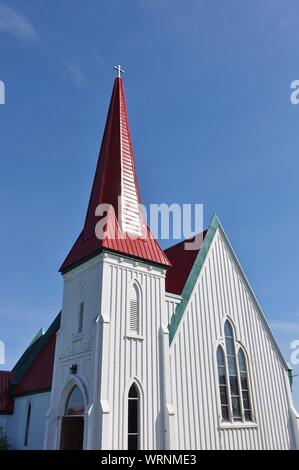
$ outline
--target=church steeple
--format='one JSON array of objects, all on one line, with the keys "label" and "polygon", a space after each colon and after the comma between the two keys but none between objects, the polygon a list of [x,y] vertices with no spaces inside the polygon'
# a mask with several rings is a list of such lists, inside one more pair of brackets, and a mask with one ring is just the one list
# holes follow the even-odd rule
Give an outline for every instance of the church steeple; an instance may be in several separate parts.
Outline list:
[{"label": "church steeple", "polygon": [[[162,265],[170,265],[169,261],[148,228],[145,224],[140,208],[140,198],[136,175],[134,156],[129,127],[123,80],[118,76],[115,80],[100,152],[88,207],[83,230],[60,269],[62,273],[105,249],[113,251]],[[103,236],[99,239],[96,235],[96,226],[101,219],[103,223]],[[105,219],[101,218],[104,214],[98,208],[105,204],[110,208],[105,215]]]}]

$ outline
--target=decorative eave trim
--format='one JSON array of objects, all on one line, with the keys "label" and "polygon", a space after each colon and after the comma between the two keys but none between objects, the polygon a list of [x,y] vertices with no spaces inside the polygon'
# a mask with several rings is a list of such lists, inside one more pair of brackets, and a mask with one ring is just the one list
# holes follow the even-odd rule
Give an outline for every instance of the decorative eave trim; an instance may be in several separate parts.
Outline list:
[{"label": "decorative eave trim", "polygon": [[250,295],[256,309],[259,314],[265,328],[269,335],[273,345],[281,361],[284,368],[288,373],[289,367],[282,353],[270,327],[263,311],[255,295],[235,253],[229,240],[216,214],[215,214],[211,222],[203,243],[197,256],[189,275],[181,295],[183,298],[181,303],[177,305],[175,312],[172,317],[169,326],[169,344],[173,343],[172,342],[192,293],[213,240],[218,228],[238,269],[240,275]]},{"label": "decorative eave trim", "polygon": [[109,253],[121,256],[123,258],[136,261],[136,260],[145,264],[158,267],[158,268],[166,270],[170,268],[170,266],[168,265],[149,260],[144,259],[144,258],[124,253],[119,251],[104,247],[101,248],[90,255],[86,256],[76,263],[75,263],[68,268],[59,272],[63,275],[62,276],[67,273],[86,262],[102,253]]}]

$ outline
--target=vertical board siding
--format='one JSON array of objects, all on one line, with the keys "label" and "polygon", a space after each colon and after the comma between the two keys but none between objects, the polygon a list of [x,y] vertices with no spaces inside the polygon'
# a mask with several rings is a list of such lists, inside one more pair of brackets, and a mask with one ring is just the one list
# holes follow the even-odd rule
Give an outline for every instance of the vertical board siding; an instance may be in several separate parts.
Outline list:
[{"label": "vertical board siding", "polygon": [[[162,449],[164,445],[164,425],[162,396],[163,398],[163,377],[160,338],[160,325],[165,324],[166,320],[162,321],[164,286],[164,277],[120,265],[107,263],[111,279],[109,296],[111,300],[109,310],[109,371],[108,395],[112,414],[111,418],[110,441],[112,449],[125,449],[127,445],[127,402],[128,384],[136,378],[138,383],[142,389],[141,430],[141,449]],[[130,337],[129,326],[129,312],[128,297],[133,280],[138,282],[141,289],[141,338]]]},{"label": "vertical board siding", "polygon": [[174,314],[177,306],[181,301],[181,299],[176,296],[172,295],[173,294],[166,293],[165,297],[167,316],[167,320],[168,324],[170,323],[172,315]]},{"label": "vertical board siding", "polygon": [[13,415],[0,415],[0,430],[2,427],[2,431],[5,433],[7,433],[8,428],[11,418],[12,420]]},{"label": "vertical board siding", "polygon": [[[8,421],[7,432],[10,444],[12,449],[23,450],[21,449],[34,450],[39,450],[43,449],[44,432],[45,428],[46,414],[49,406],[50,392],[46,392],[44,393],[38,393],[19,397],[14,400],[14,413]],[[25,426],[26,428],[27,411],[29,403],[31,403],[31,410],[28,439],[28,445],[24,448]]]},{"label": "vertical board siding", "polygon": [[[179,449],[287,449],[291,447],[291,441],[288,429],[289,418],[286,392],[284,381],[286,372],[269,334],[226,243],[218,229],[170,348],[171,386],[172,397],[175,408],[178,445]],[[253,409],[256,415],[257,428],[249,427],[224,429],[219,427],[221,413],[218,394],[218,381],[215,357],[217,343],[223,336],[223,324],[227,315],[231,318],[235,326],[236,338],[245,348],[249,357],[248,365],[253,403]],[[172,299],[167,299],[167,310],[169,315],[173,310]]]}]

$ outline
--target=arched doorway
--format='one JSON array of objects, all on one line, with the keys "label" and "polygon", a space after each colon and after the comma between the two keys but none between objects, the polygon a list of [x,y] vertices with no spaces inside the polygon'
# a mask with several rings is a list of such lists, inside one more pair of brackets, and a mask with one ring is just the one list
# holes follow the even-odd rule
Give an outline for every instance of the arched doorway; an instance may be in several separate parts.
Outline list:
[{"label": "arched doorway", "polygon": [[63,417],[61,423],[60,448],[62,450],[81,450],[83,447],[84,423],[84,414],[85,408],[83,395],[79,387],[75,385],[70,392],[66,404]]}]

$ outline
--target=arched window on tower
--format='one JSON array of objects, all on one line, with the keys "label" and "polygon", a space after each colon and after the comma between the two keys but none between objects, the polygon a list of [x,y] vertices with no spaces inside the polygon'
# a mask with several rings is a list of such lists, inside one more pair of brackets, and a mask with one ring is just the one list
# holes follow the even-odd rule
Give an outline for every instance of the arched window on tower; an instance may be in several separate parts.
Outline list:
[{"label": "arched window on tower", "polygon": [[129,333],[135,335],[141,335],[141,306],[140,291],[135,283],[130,287],[129,298]]},{"label": "arched window on tower", "polygon": [[222,421],[240,422],[251,421],[253,418],[252,413],[251,398],[246,357],[243,350],[235,340],[234,328],[228,319],[224,325],[224,344],[217,347],[217,359],[218,375]]},{"label": "arched window on tower", "polygon": [[25,428],[24,442],[24,446],[26,447],[28,446],[29,430],[30,426],[31,410],[31,403],[29,403],[27,409],[26,421]]},{"label": "arched window on tower", "polygon": [[139,448],[140,432],[140,399],[137,386],[134,382],[129,390],[128,399],[128,450],[136,450]]}]

